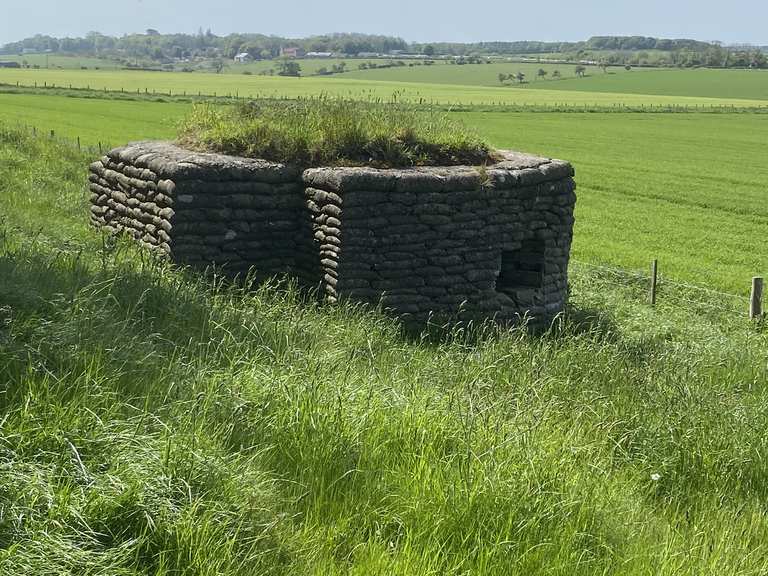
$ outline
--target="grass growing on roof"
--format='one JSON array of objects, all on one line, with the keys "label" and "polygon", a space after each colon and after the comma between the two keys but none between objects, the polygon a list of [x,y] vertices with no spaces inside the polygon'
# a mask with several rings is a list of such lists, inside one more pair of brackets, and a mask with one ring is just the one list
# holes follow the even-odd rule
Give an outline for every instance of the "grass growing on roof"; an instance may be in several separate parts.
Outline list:
[{"label": "grass growing on roof", "polygon": [[279,102],[255,101],[227,108],[204,105],[196,106],[181,124],[180,141],[183,145],[195,149],[304,165],[366,164],[381,167],[395,167],[433,165],[483,164],[493,159],[493,153],[489,145],[476,133],[462,124],[434,110],[420,111],[411,106],[394,103],[362,102],[347,99],[321,98],[308,100]]}]

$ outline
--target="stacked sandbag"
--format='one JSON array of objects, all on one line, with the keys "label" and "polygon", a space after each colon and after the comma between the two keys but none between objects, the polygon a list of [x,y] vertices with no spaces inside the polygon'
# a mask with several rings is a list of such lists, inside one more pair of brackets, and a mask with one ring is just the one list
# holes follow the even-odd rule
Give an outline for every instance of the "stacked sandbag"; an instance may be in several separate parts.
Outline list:
[{"label": "stacked sandbag", "polygon": [[231,274],[242,274],[253,268],[262,277],[288,273],[311,285],[319,280],[317,256],[312,239],[312,225],[303,198],[300,170],[283,164],[221,155],[190,152],[169,143],[157,142],[141,142],[113,150],[90,167],[91,211],[93,222],[112,231],[124,231],[146,246],[167,254],[176,262],[202,268],[215,263]]},{"label": "stacked sandbag", "polygon": [[567,275],[575,202],[573,168],[566,162],[507,152],[501,162],[482,168],[463,166],[380,170],[356,167],[317,168],[306,170],[266,161],[192,152],[168,143],[144,142],[113,150],[91,166],[92,220],[111,231],[124,231],[149,248],[170,256],[177,262],[203,268],[215,263],[234,275],[256,270],[257,278],[290,273],[307,286],[319,286],[330,303],[344,298],[380,306],[417,323],[431,316],[471,319],[495,318],[500,321],[527,319],[544,324],[564,309],[568,290]]},{"label": "stacked sandbag", "polygon": [[318,168],[304,172],[305,192],[315,224],[314,233],[323,266],[323,288],[331,302],[343,297],[385,307],[421,322],[430,315],[511,320],[527,317],[544,324],[564,309],[567,292],[567,269],[573,226],[574,190],[573,169],[565,162],[511,153],[505,153],[504,161],[486,168],[457,167],[378,170],[367,168]]}]

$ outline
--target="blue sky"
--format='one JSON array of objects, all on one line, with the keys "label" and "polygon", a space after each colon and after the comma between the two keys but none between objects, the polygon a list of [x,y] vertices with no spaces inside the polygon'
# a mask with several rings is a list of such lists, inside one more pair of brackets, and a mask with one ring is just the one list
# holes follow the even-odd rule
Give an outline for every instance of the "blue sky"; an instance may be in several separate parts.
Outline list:
[{"label": "blue sky", "polygon": [[645,0],[631,3],[620,0],[555,0],[540,2],[507,0],[461,1],[415,0],[247,0],[5,0],[0,11],[0,45],[38,33],[60,36],[80,36],[91,30],[113,35],[143,31],[153,27],[163,32],[194,32],[200,27],[221,35],[233,32],[256,32],[292,37],[338,31],[353,31],[400,36],[411,41],[549,40],[581,40],[593,35],[642,35],[673,38],[689,38],[768,45],[768,0],[733,0],[728,2],[705,0]]}]

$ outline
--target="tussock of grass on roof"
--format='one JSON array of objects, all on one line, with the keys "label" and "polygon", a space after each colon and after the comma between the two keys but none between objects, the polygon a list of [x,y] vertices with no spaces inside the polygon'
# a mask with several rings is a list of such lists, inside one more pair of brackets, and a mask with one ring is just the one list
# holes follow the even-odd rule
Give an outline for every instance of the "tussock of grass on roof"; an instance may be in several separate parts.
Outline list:
[{"label": "tussock of grass on roof", "polygon": [[322,98],[296,101],[257,101],[226,108],[209,105],[197,105],[180,126],[180,143],[190,148],[306,166],[331,165],[369,165],[377,167],[397,167],[439,165],[482,164],[493,160],[495,154],[487,142],[469,128],[437,111],[421,110],[404,104],[354,101],[343,99]]}]

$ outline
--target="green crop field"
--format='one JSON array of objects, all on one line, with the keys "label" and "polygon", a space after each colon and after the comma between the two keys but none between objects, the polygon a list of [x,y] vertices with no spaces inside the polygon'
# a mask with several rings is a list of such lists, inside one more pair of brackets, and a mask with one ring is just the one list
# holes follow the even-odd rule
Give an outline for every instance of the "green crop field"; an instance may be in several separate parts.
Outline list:
[{"label": "green crop field", "polygon": [[592,74],[584,78],[564,79],[558,82],[532,83],[525,86],[533,88],[546,85],[547,89],[635,94],[700,97],[730,99],[768,100],[768,70],[670,69],[634,69],[630,72],[622,71],[605,74],[601,72]]},{"label": "green crop field", "polygon": [[[678,96],[560,90],[545,88],[533,90],[511,86],[501,87],[384,81],[347,78],[344,74],[328,77],[285,78],[253,75],[133,71],[65,70],[28,70],[0,69],[0,84],[42,85],[98,89],[167,93],[206,94],[252,96],[280,96],[293,97],[323,94],[341,95],[359,98],[374,97],[390,100],[396,92],[401,99],[434,101],[442,103],[465,104],[509,103],[535,105],[550,105],[559,104],[599,106],[626,105],[631,106],[652,105],[765,107],[765,100],[742,98],[715,98],[695,96]],[[565,80],[556,82],[540,82],[543,87],[571,81]]]},{"label": "green crop field", "polygon": [[[509,576],[549,575],[760,576],[768,572],[768,470],[766,330],[714,295],[700,294],[693,304],[666,289],[655,309],[644,303],[646,283],[576,265],[571,272],[571,306],[561,322],[546,334],[532,335],[521,329],[471,332],[459,327],[414,337],[403,333],[393,319],[351,306],[321,306],[287,286],[239,287],[158,262],[123,241],[110,242],[87,225],[86,155],[0,127],[0,569],[3,576],[78,574],[134,576],[224,575]],[[525,120],[510,116],[510,133],[492,132],[494,139],[521,142]],[[669,164],[641,175],[680,173]],[[582,183],[582,200],[593,192]]]},{"label": "green crop field", "polygon": [[[768,71],[760,70],[668,69],[634,68],[628,72],[621,67],[609,67],[605,73],[598,67],[588,66],[586,77],[576,78],[574,65],[564,65],[508,62],[487,64],[419,66],[369,70],[354,70],[344,74],[343,78],[354,78],[365,80],[500,87],[498,74],[514,74],[520,71],[526,75],[526,82],[522,85],[511,81],[510,87],[516,88],[621,94],[693,97],[728,99],[768,100]],[[548,75],[542,79],[537,76],[537,72],[541,67]],[[553,70],[560,70],[561,79],[552,79]]]},{"label": "green crop field", "polygon": [[[343,77],[370,80],[462,85],[493,86],[501,86],[497,76],[501,73],[507,75],[522,72],[525,76],[525,80],[529,85],[548,88],[553,84],[568,78],[576,78],[575,65],[538,63],[496,62],[489,64],[473,64],[457,65],[440,62],[430,66],[397,67],[381,69],[359,70],[353,65],[350,72],[345,73]],[[597,66],[587,66],[587,75],[604,74]],[[542,80],[536,75],[539,69],[545,70],[548,74]],[[553,79],[551,75],[556,70],[560,72],[561,80]],[[634,73],[615,68],[616,74]],[[638,70],[639,74],[645,70]]]},{"label": "green crop field", "polygon": [[6,55],[0,54],[0,61],[13,61],[43,68],[81,69],[83,67],[98,69],[115,69],[120,66],[114,61],[93,57],[73,56],[61,54],[55,54],[35,53],[37,54],[13,55]]},{"label": "green crop field", "polygon": [[659,258],[667,272],[674,277],[742,293],[748,290],[751,276],[768,273],[768,148],[765,144],[768,133],[768,115],[650,114],[467,114],[464,119],[499,146],[566,158],[577,168],[578,198],[575,256],[592,262],[616,263],[629,268],[644,268],[652,258]]},{"label": "green crop field", "polygon": [[10,94],[0,94],[0,120],[10,124],[19,123],[36,128],[47,135],[53,129],[55,134],[73,140],[80,136],[83,145],[95,145],[99,142],[117,145],[134,140],[175,137],[177,123],[190,108],[189,104],[169,102],[127,101],[93,98],[74,98],[58,96]]},{"label": "green crop field", "polygon": [[[589,262],[614,264],[631,268],[645,268],[652,257],[661,259],[663,272],[673,278],[744,294],[751,276],[768,271],[768,149],[765,144],[768,127],[768,115],[754,114],[546,113],[454,113],[500,147],[506,147],[568,159],[576,166],[579,197],[574,252],[575,257]],[[175,137],[177,124],[189,108],[187,104],[0,94],[0,120],[20,122],[73,139],[79,136],[84,144],[106,143],[121,144],[131,140]]]}]

